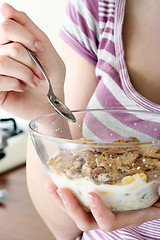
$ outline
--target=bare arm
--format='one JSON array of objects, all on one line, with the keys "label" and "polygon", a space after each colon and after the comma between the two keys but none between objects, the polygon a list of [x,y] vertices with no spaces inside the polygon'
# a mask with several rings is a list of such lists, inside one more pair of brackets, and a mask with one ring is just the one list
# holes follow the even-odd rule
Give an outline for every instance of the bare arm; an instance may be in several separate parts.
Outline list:
[{"label": "bare arm", "polygon": [[67,71],[66,70],[65,89],[65,101],[66,103],[72,110],[85,109],[97,85],[97,79],[95,75],[95,66],[91,64],[86,60],[79,55],[73,50],[69,47],[63,42],[62,47],[63,56],[62,57],[65,63]]}]

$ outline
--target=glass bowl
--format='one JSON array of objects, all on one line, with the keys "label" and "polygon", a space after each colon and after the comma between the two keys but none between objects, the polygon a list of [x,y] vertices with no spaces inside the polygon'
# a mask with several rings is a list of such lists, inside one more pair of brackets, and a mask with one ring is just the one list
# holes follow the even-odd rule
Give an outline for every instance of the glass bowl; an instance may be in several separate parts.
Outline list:
[{"label": "glass bowl", "polygon": [[88,110],[72,111],[77,119],[76,123],[69,122],[56,113],[40,117],[30,122],[29,126],[31,137],[37,152],[49,175],[55,184],[59,187],[65,187],[72,190],[73,193],[85,209],[89,211],[89,207],[87,195],[88,192],[95,192],[100,196],[106,205],[114,212],[123,212],[144,209],[154,204],[159,199],[158,190],[158,186],[160,182],[160,114],[155,112],[133,110],[103,109]]}]

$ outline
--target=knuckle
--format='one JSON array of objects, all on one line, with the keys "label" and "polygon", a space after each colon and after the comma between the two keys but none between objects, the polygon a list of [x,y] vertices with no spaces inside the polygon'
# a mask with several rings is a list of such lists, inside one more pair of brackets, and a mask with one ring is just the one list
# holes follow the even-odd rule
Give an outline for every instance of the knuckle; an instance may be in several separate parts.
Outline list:
[{"label": "knuckle", "polygon": [[5,56],[0,56],[0,71],[6,68],[7,62],[7,57]]},{"label": "knuckle", "polygon": [[1,29],[3,33],[7,33],[10,28],[11,22],[9,19],[6,20],[1,23]]},{"label": "knuckle", "polygon": [[89,231],[91,228],[89,224],[81,224],[77,225],[80,230],[84,232],[87,231]]},{"label": "knuckle", "polygon": [[34,73],[28,68],[27,67],[25,74],[27,76],[28,82],[32,82],[34,75]]},{"label": "knuckle", "polygon": [[18,81],[14,81],[13,90],[17,90],[21,88],[20,83],[20,81],[16,80]]},{"label": "knuckle", "polygon": [[22,25],[24,25],[24,27],[27,23],[29,18],[27,14],[26,13],[22,11],[18,11],[19,16],[21,20]]},{"label": "knuckle", "polygon": [[21,56],[23,52],[23,48],[21,44],[17,43],[13,43],[9,46],[11,47],[10,52],[13,57]]},{"label": "knuckle", "polygon": [[10,90],[15,91],[20,89],[21,88],[20,83],[20,81],[16,79],[14,79],[14,82],[13,80],[10,86]]},{"label": "knuckle", "polygon": [[24,68],[26,69],[23,69],[23,79],[26,83],[30,85],[31,84],[32,86],[34,76],[33,72],[28,68]]},{"label": "knuckle", "polygon": [[26,40],[26,44],[29,46],[34,46],[35,44],[36,39],[34,37],[31,33],[28,38]]},{"label": "knuckle", "polygon": [[19,11],[19,13],[23,19],[24,19],[28,18],[27,14],[23,11]]}]

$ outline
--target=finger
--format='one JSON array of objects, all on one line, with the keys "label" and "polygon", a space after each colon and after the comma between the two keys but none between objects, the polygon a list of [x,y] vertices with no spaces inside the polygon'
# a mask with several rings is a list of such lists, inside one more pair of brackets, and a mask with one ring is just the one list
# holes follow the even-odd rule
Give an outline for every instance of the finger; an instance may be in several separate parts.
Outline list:
[{"label": "finger", "polygon": [[155,202],[153,206],[159,208],[160,208],[160,201],[159,199],[156,203]]},{"label": "finger", "polygon": [[[40,52],[41,55],[39,56],[45,61],[43,62],[47,61],[48,57],[51,56],[56,59],[57,59],[58,55],[48,38],[42,30],[37,27],[34,23],[24,12],[18,11],[15,9],[10,5],[6,3],[3,3],[1,7],[1,11],[5,19],[15,19],[13,20],[21,25],[30,32],[32,33],[35,38],[35,41],[31,40],[33,41],[33,45],[26,45],[25,41],[23,41],[24,46],[25,46],[32,50],[33,51]],[[51,68],[52,70],[53,63],[49,63],[52,65]]]},{"label": "finger", "polygon": [[159,184],[158,191],[159,197],[160,195],[160,186]]},{"label": "finger", "polygon": [[18,79],[34,88],[35,87],[39,85],[40,81],[38,77],[30,70],[32,69],[30,69],[24,65],[8,57],[4,56],[0,56],[0,71],[1,75],[12,77]]},{"label": "finger", "polygon": [[42,32],[34,23],[26,14],[27,13],[25,13],[21,11],[19,11],[14,8],[9,4],[7,3],[3,3],[1,6],[1,12],[5,19],[14,19],[14,20],[27,28],[32,32],[38,37],[40,33],[41,35],[42,33]]},{"label": "finger", "polygon": [[8,19],[1,23],[0,28],[0,44],[4,44],[9,42],[11,41],[15,42],[19,42],[34,51],[40,50],[42,46],[41,42],[36,39],[34,34],[26,28],[20,24],[15,21],[11,19]]},{"label": "finger", "polygon": [[1,93],[5,91],[12,91],[23,92],[26,88],[26,84],[25,84],[21,81],[20,81],[17,79],[11,77],[1,76],[0,77],[0,87]]},{"label": "finger", "polygon": [[39,76],[40,79],[44,79],[44,77],[43,75],[35,63],[31,58],[24,47],[19,43],[14,43],[13,41],[13,43],[2,45],[0,47],[0,55],[7,56],[17,61],[17,62],[21,62],[24,65],[29,67],[35,74],[35,75]]},{"label": "finger", "polygon": [[97,228],[97,226],[93,219],[91,214],[86,212],[78,202],[71,192],[70,190],[63,188],[59,188],[58,191],[57,191],[62,200],[67,212],[74,221],[79,229],[83,231],[86,231],[95,228]]},{"label": "finger", "polygon": [[49,193],[53,196],[52,197],[54,200],[63,211],[65,211],[65,209],[62,201],[61,198],[60,199],[58,192],[57,194],[57,189],[58,189],[56,185],[54,184],[52,183],[54,182],[50,182],[45,185],[45,189],[49,192],[51,192]]},{"label": "finger", "polygon": [[111,232],[112,231],[123,228],[127,226],[137,226],[147,221],[152,221],[150,220],[158,219],[160,216],[160,209],[159,211],[157,207],[152,207],[139,211],[131,212],[127,213],[113,214],[105,205],[98,195],[94,193],[89,193],[88,196],[89,201],[91,209],[91,211],[100,229]]},{"label": "finger", "polygon": [[105,205],[98,195],[94,193],[89,193],[88,196],[89,203],[90,205],[91,211],[100,229],[109,232],[107,231],[112,231],[113,227],[114,227],[113,225],[115,217],[115,216]]}]

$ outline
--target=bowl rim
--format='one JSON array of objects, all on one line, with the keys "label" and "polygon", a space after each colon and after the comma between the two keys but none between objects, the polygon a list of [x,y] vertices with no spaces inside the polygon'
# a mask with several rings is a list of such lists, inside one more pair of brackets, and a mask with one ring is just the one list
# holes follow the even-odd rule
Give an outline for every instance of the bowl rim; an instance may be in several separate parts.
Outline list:
[{"label": "bowl rim", "polygon": [[[32,126],[35,122],[40,120],[41,119],[56,115],[58,115],[58,113],[57,112],[53,112],[53,113],[42,115],[31,120],[28,125],[29,125],[29,131],[31,135],[32,133],[33,132],[40,137],[46,138],[46,139],[58,142],[62,142],[76,144],[82,144],[86,146],[107,147],[120,147],[139,146],[145,146],[150,145],[148,146],[156,145],[160,145],[160,140],[155,141],[137,142],[130,142],[126,143],[122,142],[113,142],[109,143],[101,142],[94,142],[78,140],[74,140],[62,138],[54,137],[55,136],[50,136],[46,134],[36,131]],[[91,112],[99,111],[118,112],[134,113],[153,114],[160,115],[160,113],[158,112],[145,110],[127,109],[109,108],[111,109],[99,108],[100,109],[96,108],[92,109],[87,109],[73,110],[71,111],[72,113]]]}]

